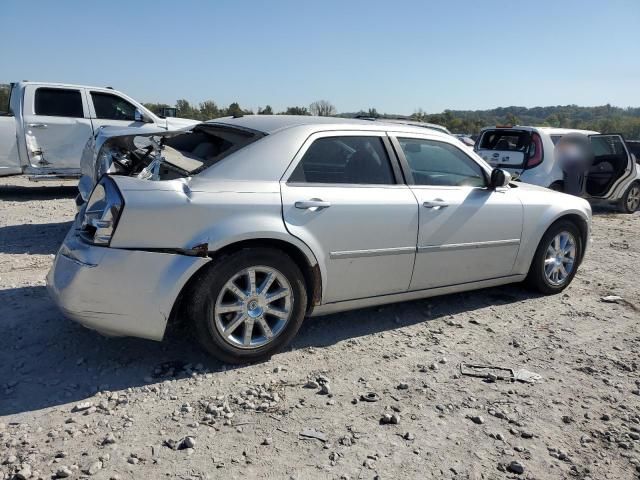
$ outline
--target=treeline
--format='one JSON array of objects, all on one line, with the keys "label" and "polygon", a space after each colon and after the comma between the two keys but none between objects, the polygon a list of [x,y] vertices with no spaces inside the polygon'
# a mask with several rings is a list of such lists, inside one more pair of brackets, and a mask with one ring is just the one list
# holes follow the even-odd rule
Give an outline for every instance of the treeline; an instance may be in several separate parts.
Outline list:
[{"label": "treeline", "polygon": [[[280,114],[334,116],[349,118],[360,116],[378,118],[404,118],[446,126],[453,133],[477,134],[484,127],[494,125],[530,125],[582,129],[610,133],[621,133],[626,139],[640,139],[640,108],[622,108],[609,105],[590,107],[581,107],[576,105],[537,107],[530,108],[513,106],[484,110],[446,110],[441,113],[428,113],[418,108],[412,115],[401,115],[380,113],[374,108],[353,112],[339,113],[331,103],[325,100],[314,102],[308,107],[302,106],[287,107],[284,111],[275,112],[269,104],[254,111],[242,108],[235,102],[226,107],[219,107],[214,101],[206,101],[194,106],[186,100],[179,100],[175,106],[179,117],[206,120],[226,116],[234,116],[248,114]],[[166,104],[144,104],[153,111],[158,113],[162,107],[170,107]]]},{"label": "treeline", "polygon": [[[210,99],[195,105],[182,98],[173,105],[162,103],[148,103],[144,105],[155,113],[161,113],[163,108],[171,107],[176,108],[178,117],[207,120],[225,116],[234,116],[252,114],[276,114],[338,116],[348,118],[359,116],[379,118],[405,118],[444,125],[454,133],[476,134],[484,127],[492,125],[518,124],[594,130],[609,133],[621,133],[626,139],[640,139],[640,108],[622,108],[609,105],[590,107],[581,107],[576,105],[537,107],[530,108],[513,106],[484,110],[446,110],[441,113],[427,113],[420,109],[407,116],[379,113],[375,108],[347,113],[337,113],[337,109],[328,100],[320,100],[312,103],[308,106],[292,106],[277,112],[269,105],[254,110],[242,108],[239,103],[234,102],[227,106],[220,106]],[[5,112],[8,108],[9,85],[0,83],[0,112]]]},{"label": "treeline", "polygon": [[413,117],[420,120],[445,125],[454,133],[476,133],[485,126],[490,125],[511,124],[543,126],[592,130],[609,133],[621,133],[628,139],[640,139],[640,108],[625,108],[615,107],[608,104],[603,106],[589,107],[582,107],[575,105],[540,107],[529,108],[516,106],[476,111],[449,110],[436,114],[427,114],[421,111],[414,113]]},{"label": "treeline", "polygon": [[177,101],[174,106],[162,103],[146,103],[143,105],[158,115],[166,108],[176,108],[178,117],[200,120],[207,120],[227,116],[231,116],[250,115],[254,114],[263,115],[284,114],[289,115],[306,115],[329,116],[336,115],[336,109],[331,103],[325,100],[321,100],[311,103],[308,107],[296,106],[288,107],[284,110],[276,113],[269,104],[264,107],[259,107],[256,112],[250,109],[244,109],[236,102],[231,103],[228,107],[222,107],[217,105],[214,101],[210,100],[202,102],[197,105],[192,105],[185,98]]}]

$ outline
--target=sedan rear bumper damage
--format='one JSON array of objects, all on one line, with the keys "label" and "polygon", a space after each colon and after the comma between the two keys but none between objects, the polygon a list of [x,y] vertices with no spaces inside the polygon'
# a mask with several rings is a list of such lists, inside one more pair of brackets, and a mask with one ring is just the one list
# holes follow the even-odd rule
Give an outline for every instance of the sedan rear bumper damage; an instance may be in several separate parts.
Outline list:
[{"label": "sedan rear bumper damage", "polygon": [[175,301],[186,282],[196,271],[211,259],[168,253],[117,249],[90,245],[80,240],[75,229],[71,228],[47,276],[47,286],[50,294],[65,316],[89,328],[111,336],[133,336],[162,341],[170,313]]}]

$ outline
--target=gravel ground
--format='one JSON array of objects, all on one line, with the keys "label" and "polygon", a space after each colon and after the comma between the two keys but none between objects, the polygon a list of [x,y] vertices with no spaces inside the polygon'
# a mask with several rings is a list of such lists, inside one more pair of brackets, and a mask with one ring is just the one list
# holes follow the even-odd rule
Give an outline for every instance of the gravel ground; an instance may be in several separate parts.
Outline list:
[{"label": "gravel ground", "polygon": [[[231,368],[209,358],[180,330],[162,343],[123,338],[105,338],[62,317],[46,294],[45,275],[74,215],[74,183],[35,185],[16,179],[0,179],[0,478],[257,478],[434,478],[479,479],[526,478],[639,479],[640,473],[639,325],[640,216],[595,210],[592,245],[572,285],[563,294],[544,298],[515,285],[353,312],[307,320],[290,349],[261,364]],[[460,376],[460,362],[524,369],[542,376],[535,384]],[[601,298],[611,295],[622,297],[609,304]]]}]

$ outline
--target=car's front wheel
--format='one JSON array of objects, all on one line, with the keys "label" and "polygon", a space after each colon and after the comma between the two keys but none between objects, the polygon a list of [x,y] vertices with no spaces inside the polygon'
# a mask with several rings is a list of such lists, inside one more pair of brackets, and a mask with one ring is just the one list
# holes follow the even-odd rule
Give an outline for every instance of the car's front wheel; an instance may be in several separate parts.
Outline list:
[{"label": "car's front wheel", "polygon": [[619,209],[624,213],[633,213],[637,211],[640,207],[640,182],[633,182],[629,187],[624,194],[619,203]]},{"label": "car's front wheel", "polygon": [[275,249],[257,248],[242,250],[231,255],[222,257],[212,262],[198,279],[194,287],[188,311],[197,339],[209,353],[227,363],[244,363],[267,359],[283,347],[294,337],[303,321],[306,309],[307,299],[303,276],[296,264],[285,254]]},{"label": "car's front wheel", "polygon": [[579,230],[573,222],[566,220],[559,220],[546,231],[537,248],[527,278],[527,284],[544,294],[553,294],[561,292],[569,285],[576,273],[582,252],[582,243]]}]

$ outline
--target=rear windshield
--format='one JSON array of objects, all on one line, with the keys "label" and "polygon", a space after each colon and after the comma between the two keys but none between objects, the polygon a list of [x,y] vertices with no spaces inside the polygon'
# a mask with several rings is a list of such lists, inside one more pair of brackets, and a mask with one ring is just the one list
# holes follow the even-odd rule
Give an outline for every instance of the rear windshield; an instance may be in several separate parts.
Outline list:
[{"label": "rear windshield", "polygon": [[530,141],[530,133],[525,131],[501,130],[489,130],[484,133],[480,142],[479,149],[490,150],[526,152]]},{"label": "rear windshield", "polygon": [[196,160],[199,164],[188,161],[189,167],[179,166],[192,174],[198,173],[218,162],[230,154],[243,148],[264,136],[261,132],[247,130],[221,125],[212,125],[202,124],[195,127],[192,132],[167,138],[164,144],[174,149],[180,154],[185,155],[192,160]]}]

